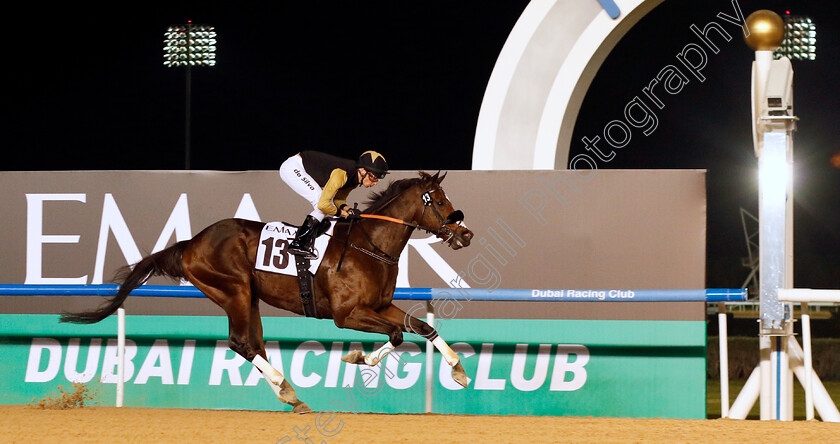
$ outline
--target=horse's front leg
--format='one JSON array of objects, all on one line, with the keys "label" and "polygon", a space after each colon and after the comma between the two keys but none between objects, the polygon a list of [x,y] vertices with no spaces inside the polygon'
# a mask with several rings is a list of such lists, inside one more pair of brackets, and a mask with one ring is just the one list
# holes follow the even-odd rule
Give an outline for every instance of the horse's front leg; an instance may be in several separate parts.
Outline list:
[{"label": "horse's front leg", "polygon": [[353,364],[361,365],[364,364],[370,366],[376,366],[396,347],[389,341],[378,349],[371,353],[370,354],[364,355],[363,351],[358,350],[354,350],[342,357],[342,361]]},{"label": "horse's front leg", "polygon": [[372,309],[356,306],[345,317],[338,314],[334,316],[335,324],[339,327],[374,333],[381,333],[389,336],[389,341],[378,349],[366,356],[360,349],[352,351],[341,359],[346,362],[359,365],[364,364],[374,367],[392,351],[403,342],[402,330],[398,325]]},{"label": "horse's front leg", "polygon": [[463,387],[466,388],[469,384],[469,380],[458,356],[440,336],[435,333],[435,337],[432,341],[433,344],[443,356],[446,361],[452,368],[451,376],[453,380]]},{"label": "horse's front leg", "polygon": [[361,365],[361,364],[365,364],[369,366],[375,366],[391,352],[395,347],[390,340],[378,349],[367,355],[364,355],[362,351],[358,350],[353,350],[342,358],[342,360],[349,363]]},{"label": "horse's front leg", "polygon": [[392,321],[397,322],[402,326],[402,331],[417,334],[432,342],[435,347],[442,355],[444,359],[452,368],[451,378],[460,385],[466,388],[469,384],[469,380],[462,365],[458,356],[441,336],[439,336],[436,330],[425,322],[408,314],[394,305],[391,305],[380,311],[383,316]]}]

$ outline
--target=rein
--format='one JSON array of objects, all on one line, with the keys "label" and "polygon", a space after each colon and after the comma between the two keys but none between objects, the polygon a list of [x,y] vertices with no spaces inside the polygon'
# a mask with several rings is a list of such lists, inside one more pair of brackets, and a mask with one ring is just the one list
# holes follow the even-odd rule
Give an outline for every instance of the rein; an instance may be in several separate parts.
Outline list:
[{"label": "rein", "polygon": [[394,223],[400,224],[411,227],[411,228],[424,230],[431,233],[435,232],[436,230],[431,229],[396,218],[388,216],[371,214],[359,214],[361,218],[382,220]]},{"label": "rein", "polygon": [[[431,207],[434,213],[441,225],[441,229],[435,229],[404,221],[404,220],[388,216],[372,214],[360,214],[359,217],[369,219],[376,219],[408,226],[414,229],[418,229],[423,230],[431,234],[439,235],[448,235],[447,239],[442,240],[445,242],[449,240],[454,234],[449,229],[445,227],[446,220],[434,206],[424,197],[424,213],[427,207]],[[428,192],[423,195],[428,195]]]},{"label": "rein", "polygon": [[[347,235],[345,239],[345,247],[338,264],[337,271],[340,271],[345,256],[347,245],[357,250],[389,265],[396,265],[399,261],[399,257],[394,257],[390,255],[377,246],[370,237],[366,230],[362,229],[361,230],[370,245],[380,254],[361,247],[349,241],[349,233],[357,219],[350,219]],[[362,214],[361,218],[377,219],[409,226],[413,228],[423,228],[412,224],[408,223],[400,219],[394,218],[387,216]]]},{"label": "rein", "polygon": [[408,223],[401,219],[395,218],[389,216],[370,214],[360,214],[359,216],[363,218],[376,219],[385,220],[385,221],[412,226],[418,228],[416,225]]},{"label": "rein", "polygon": [[[340,271],[346,252],[347,245],[359,251],[385,263],[389,265],[396,265],[399,261],[399,257],[393,257],[384,251],[375,244],[368,233],[363,229],[361,230],[368,242],[379,254],[361,247],[349,241],[349,235],[353,225],[358,219],[350,219],[345,240],[345,246],[337,266],[337,271]],[[415,228],[422,228],[420,226],[406,222],[400,219],[394,218],[388,216],[363,214],[359,217],[365,218],[382,220],[394,223],[401,224]]]},{"label": "rein", "polygon": [[[364,229],[361,230],[368,242],[376,251],[376,252],[363,248],[349,241],[349,235],[354,223],[363,219],[375,219],[407,226],[413,229],[419,229],[435,235],[441,238],[443,242],[448,242],[455,234],[445,226],[449,219],[443,217],[437,209],[432,204],[431,191],[425,191],[422,196],[424,206],[423,211],[424,215],[427,208],[431,208],[441,225],[439,229],[432,228],[409,222],[402,219],[382,215],[372,214],[358,214],[356,218],[351,218],[348,228],[344,251],[343,251],[336,270],[340,271],[346,251],[347,245],[357,250],[389,265],[394,265],[398,264],[399,256],[395,257],[391,256],[376,245]],[[395,196],[388,203],[393,200],[399,196]],[[446,237],[444,240],[442,236]]]}]

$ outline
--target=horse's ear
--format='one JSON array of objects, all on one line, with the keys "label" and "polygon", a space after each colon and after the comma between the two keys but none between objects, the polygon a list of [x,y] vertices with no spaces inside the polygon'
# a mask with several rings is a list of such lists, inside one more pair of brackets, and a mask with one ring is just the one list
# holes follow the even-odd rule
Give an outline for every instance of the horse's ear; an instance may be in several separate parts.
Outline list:
[{"label": "horse's ear", "polygon": [[435,183],[439,185],[444,179],[448,173],[449,172],[445,172],[442,176],[438,176],[440,175],[440,171],[434,176],[435,180]]}]

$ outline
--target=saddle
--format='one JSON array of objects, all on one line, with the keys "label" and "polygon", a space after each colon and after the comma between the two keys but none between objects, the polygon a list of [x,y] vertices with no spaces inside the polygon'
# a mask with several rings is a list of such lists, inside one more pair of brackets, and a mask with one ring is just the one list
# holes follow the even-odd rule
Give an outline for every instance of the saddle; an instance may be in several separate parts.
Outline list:
[{"label": "saddle", "polygon": [[265,224],[260,235],[255,266],[257,270],[294,276],[298,278],[305,316],[319,318],[314,304],[312,278],[315,272],[319,267],[330,238],[323,234],[329,234],[334,224],[329,220],[324,220],[315,229],[315,248],[320,257],[311,260],[290,254],[287,247],[294,237],[299,226],[285,222],[273,222]]}]

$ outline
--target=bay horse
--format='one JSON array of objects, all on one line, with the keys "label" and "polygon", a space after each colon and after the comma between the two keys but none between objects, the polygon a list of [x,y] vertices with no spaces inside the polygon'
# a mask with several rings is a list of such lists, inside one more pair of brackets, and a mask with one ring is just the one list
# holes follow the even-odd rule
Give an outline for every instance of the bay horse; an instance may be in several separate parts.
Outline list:
[{"label": "bay horse", "polygon": [[[365,357],[358,349],[341,358],[346,362],[374,366],[403,341],[403,332],[415,333],[433,342],[452,369],[452,378],[465,388],[469,382],[457,355],[430,325],[407,314],[392,303],[398,272],[397,260],[415,229],[429,231],[455,250],[469,245],[474,234],[462,223],[464,213],[455,210],[440,185],[446,174],[430,174],[420,171],[418,177],[392,181],[385,191],[373,194],[360,220],[338,221],[313,281],[314,302],[319,317],[332,318],[337,327],[387,335],[390,342]],[[187,280],[223,309],[229,320],[229,347],[259,369],[280,401],[292,406],[294,412],[305,413],[312,410],[297,395],[289,381],[267,362],[259,308],[259,301],[298,314],[304,314],[297,277],[255,270],[260,233],[266,223],[239,219],[225,219],[211,225],[189,240],[182,241],[144,258],[133,266],[122,267],[115,280],[121,284],[117,293],[98,309],[88,312],[63,314],[59,321],[84,324],[96,323],[114,313],[131,293],[154,275]]]}]

